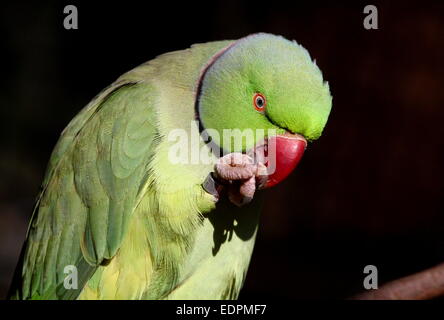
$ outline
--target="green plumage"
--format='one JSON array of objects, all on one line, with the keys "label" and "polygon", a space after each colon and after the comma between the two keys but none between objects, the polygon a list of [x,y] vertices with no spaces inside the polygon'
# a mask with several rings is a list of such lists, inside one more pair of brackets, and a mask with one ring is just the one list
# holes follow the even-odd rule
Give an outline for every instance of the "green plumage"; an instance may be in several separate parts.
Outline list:
[{"label": "green plumage", "polygon": [[[31,221],[21,259],[17,268],[10,296],[14,299],[219,299],[237,298],[245,277],[254,243],[260,208],[260,193],[249,206],[238,208],[222,198],[216,205],[216,199],[202,189],[202,182],[213,169],[212,164],[171,164],[168,160],[168,153],[173,143],[167,139],[169,131],[180,128],[192,135],[190,124],[196,117],[196,95],[202,73],[216,55],[230,46],[233,41],[222,41],[193,46],[189,49],[165,54],[125,74],[101,93],[74,118],[63,132],[52,154]],[[310,75],[311,70],[317,71],[309,82],[315,97],[308,94],[296,101],[310,101],[306,107],[300,105],[286,118],[277,111],[274,116],[277,122],[284,117],[282,129],[294,125],[303,127],[315,138],[319,136],[327,119],[331,101],[328,89],[324,85],[318,69],[310,65],[303,73]],[[268,46],[275,41],[288,43],[283,38],[267,35],[252,36],[253,41],[250,53],[243,53],[243,60],[264,63],[261,56],[254,53],[255,47]],[[215,115],[220,118],[219,130],[232,120],[233,125],[247,126],[235,119],[232,113],[211,113],[211,109],[202,104],[201,119],[203,123],[215,123]],[[78,271],[78,289],[65,289],[65,266],[74,265]],[[205,98],[220,98],[220,90],[215,91],[210,82],[205,84]],[[294,50],[304,51],[295,63],[312,64],[307,53],[300,46],[294,45]],[[253,129],[262,127],[260,122],[252,122],[248,125]],[[222,108],[227,100],[215,104],[210,108]],[[230,79],[229,62],[223,71]],[[234,93],[226,99],[239,99]],[[242,72],[242,68],[232,66],[236,72]]]}]

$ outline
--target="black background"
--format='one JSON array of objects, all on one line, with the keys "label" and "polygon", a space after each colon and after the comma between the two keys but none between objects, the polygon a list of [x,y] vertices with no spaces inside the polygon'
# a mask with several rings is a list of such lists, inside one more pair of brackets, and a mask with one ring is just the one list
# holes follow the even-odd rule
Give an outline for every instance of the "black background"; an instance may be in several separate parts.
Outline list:
[{"label": "black background", "polygon": [[[363,268],[369,264],[378,266],[380,283],[430,267],[444,260],[444,198],[443,137],[444,95],[442,87],[444,36],[443,4],[438,1],[331,2],[299,1],[242,2],[227,0],[204,3],[159,1],[123,2],[52,1],[2,3],[0,11],[1,42],[0,129],[0,299],[6,293],[25,234],[32,207],[51,151],[60,133],[70,120],[92,97],[126,71],[162,53],[185,48],[194,43],[237,38],[259,31],[274,33],[296,40],[308,49],[329,82],[333,97],[333,107],[329,122],[321,139],[310,145],[300,165],[290,178],[269,192],[254,253],[241,299],[268,298],[328,298],[341,299],[362,290]],[[69,4],[77,5],[79,13],[79,30],[63,29],[63,7]],[[363,26],[365,4],[375,4],[379,13],[379,30],[366,30]]]}]

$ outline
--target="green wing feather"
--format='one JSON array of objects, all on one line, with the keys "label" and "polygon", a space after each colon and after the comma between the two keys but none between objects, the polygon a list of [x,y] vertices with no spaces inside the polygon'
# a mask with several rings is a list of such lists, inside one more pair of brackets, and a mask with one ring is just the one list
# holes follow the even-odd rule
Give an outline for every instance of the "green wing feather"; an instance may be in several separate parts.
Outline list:
[{"label": "green wing feather", "polygon": [[[29,299],[75,299],[99,265],[104,264],[115,255],[124,236],[130,218],[139,200],[140,193],[148,179],[148,165],[152,156],[156,132],[153,105],[155,97],[153,88],[146,84],[123,81],[113,85],[100,94],[74,118],[64,131],[53,152],[29,228],[21,262],[17,269],[16,279],[13,285],[12,298]],[[63,272],[67,265],[76,265],[78,272],[78,290],[64,288],[64,280],[67,275]]]}]

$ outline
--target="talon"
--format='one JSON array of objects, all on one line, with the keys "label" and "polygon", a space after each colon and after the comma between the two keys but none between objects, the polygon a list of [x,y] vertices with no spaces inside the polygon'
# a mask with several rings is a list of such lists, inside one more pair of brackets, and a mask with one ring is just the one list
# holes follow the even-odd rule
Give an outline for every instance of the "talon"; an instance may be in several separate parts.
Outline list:
[{"label": "talon", "polygon": [[239,192],[243,197],[252,198],[253,198],[256,188],[256,181],[255,176],[252,176],[250,179],[241,184],[240,189],[239,187]]},{"label": "talon", "polygon": [[[231,153],[219,159],[219,160],[215,166],[215,177],[228,185],[228,197],[231,202],[237,206],[242,206],[252,201],[256,190],[262,188],[265,184],[267,180],[267,168],[262,162],[255,163],[253,157],[240,153]],[[232,183],[237,181],[239,183]]]},{"label": "talon", "polygon": [[215,166],[215,172],[218,177],[224,180],[244,180],[248,179],[252,176],[254,176],[258,166],[254,163],[252,158],[247,155],[239,153],[231,153],[219,159],[218,163]]},{"label": "talon", "polygon": [[256,188],[256,179],[253,175],[251,178],[241,183],[240,186],[238,184],[229,186],[228,196],[229,200],[234,204],[239,207],[240,207],[251,202],[254,196]]},{"label": "talon", "polygon": [[256,181],[257,189],[263,189],[267,183],[268,175],[267,167],[262,163],[258,163],[257,165],[257,169],[255,177],[256,177]]}]

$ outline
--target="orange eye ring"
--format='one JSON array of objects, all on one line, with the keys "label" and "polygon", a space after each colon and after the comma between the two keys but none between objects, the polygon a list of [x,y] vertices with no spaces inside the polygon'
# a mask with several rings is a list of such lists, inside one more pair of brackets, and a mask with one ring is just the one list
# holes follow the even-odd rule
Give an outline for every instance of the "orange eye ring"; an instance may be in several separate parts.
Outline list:
[{"label": "orange eye ring", "polygon": [[264,95],[260,93],[255,93],[253,97],[253,105],[256,110],[260,112],[264,112],[267,103],[266,99]]}]

